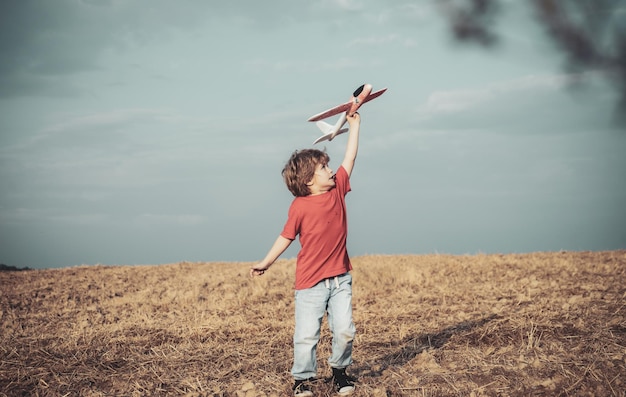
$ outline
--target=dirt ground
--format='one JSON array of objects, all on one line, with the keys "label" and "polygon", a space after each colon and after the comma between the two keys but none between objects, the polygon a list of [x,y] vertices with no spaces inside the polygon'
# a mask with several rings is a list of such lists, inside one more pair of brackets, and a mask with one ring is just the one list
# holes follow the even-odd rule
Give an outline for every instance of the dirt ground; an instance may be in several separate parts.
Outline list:
[{"label": "dirt ground", "polygon": [[[352,365],[347,371],[358,379],[355,396],[626,396],[626,251],[451,256],[447,255],[365,256],[354,258],[354,318],[357,328]],[[0,272],[0,396],[210,396],[267,397],[291,395],[294,259],[278,261],[262,278],[248,278],[249,263],[183,263],[149,266],[86,266],[57,269]],[[327,379],[331,336],[325,325],[318,349],[319,374],[314,393],[319,396],[336,395]]]}]

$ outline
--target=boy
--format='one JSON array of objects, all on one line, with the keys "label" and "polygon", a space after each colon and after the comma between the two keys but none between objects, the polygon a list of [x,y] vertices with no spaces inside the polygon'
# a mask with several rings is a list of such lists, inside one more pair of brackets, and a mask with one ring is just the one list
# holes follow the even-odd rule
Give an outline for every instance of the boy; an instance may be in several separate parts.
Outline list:
[{"label": "boy", "polygon": [[347,229],[347,219],[345,195],[351,190],[349,180],[357,154],[360,124],[360,115],[356,113],[346,118],[349,124],[349,133],[344,160],[334,176],[328,165],[329,158],[326,153],[315,149],[308,149],[294,152],[282,172],[288,188],[295,197],[289,209],[287,221],[281,233],[263,260],[250,268],[250,276],[261,276],[299,235],[301,247],[297,257],[295,291],[294,363],[291,371],[295,381],[293,389],[295,397],[313,396],[309,383],[317,374],[316,348],[320,337],[321,324],[325,311],[332,334],[332,353],[328,360],[333,372],[333,380],[339,395],[349,395],[355,390],[353,379],[346,374],[345,368],[352,363],[352,345],[356,330],[352,318],[352,278],[349,272],[352,268],[346,247]]}]

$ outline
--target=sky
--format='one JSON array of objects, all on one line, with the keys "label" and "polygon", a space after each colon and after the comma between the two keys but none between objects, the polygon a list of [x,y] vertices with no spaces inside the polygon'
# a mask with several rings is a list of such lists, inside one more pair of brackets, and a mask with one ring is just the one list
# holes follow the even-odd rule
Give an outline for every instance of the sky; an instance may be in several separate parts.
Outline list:
[{"label": "sky", "polygon": [[[388,92],[362,107],[359,152],[347,198],[350,255],[521,253],[543,251],[590,251],[626,249],[626,132],[615,121],[616,89],[601,71],[569,72],[559,52],[523,2],[505,1],[494,27],[502,40],[492,49],[458,45],[451,37],[449,26],[433,1],[315,0],[242,1],[182,0],[27,0],[2,3],[0,31],[0,263],[16,267],[46,268],[96,264],[127,265],[209,261],[261,261],[282,229],[292,198],[281,177],[281,169],[294,150],[312,147],[320,132],[308,117],[348,100],[355,89],[365,82]],[[333,170],[341,163],[347,136],[314,146],[328,152]],[[624,19],[625,2],[616,2],[615,17]],[[281,257],[296,257],[299,245],[296,241]]]}]

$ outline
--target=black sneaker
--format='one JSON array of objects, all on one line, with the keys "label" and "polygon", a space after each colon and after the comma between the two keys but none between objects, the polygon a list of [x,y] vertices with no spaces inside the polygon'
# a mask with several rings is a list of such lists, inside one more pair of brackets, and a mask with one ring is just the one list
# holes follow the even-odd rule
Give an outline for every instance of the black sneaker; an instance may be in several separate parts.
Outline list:
[{"label": "black sneaker", "polygon": [[309,382],[311,380],[309,379],[305,380],[295,380],[295,383],[293,389],[294,393],[294,397],[308,397],[313,396],[313,392],[311,390]]},{"label": "black sneaker", "polygon": [[353,384],[354,379],[346,374],[345,368],[340,369],[338,368],[332,368],[333,374],[333,380],[335,387],[337,391],[340,396],[345,396],[353,393],[355,389],[354,382]]}]

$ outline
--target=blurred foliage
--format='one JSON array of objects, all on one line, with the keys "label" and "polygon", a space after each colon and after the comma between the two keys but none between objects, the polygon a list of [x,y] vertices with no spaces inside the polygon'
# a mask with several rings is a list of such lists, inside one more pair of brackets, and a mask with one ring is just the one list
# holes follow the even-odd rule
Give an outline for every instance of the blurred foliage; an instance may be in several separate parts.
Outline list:
[{"label": "blurred foliage", "polygon": [[[568,72],[576,73],[590,70],[599,71],[609,80],[620,96],[617,106],[619,122],[626,123],[626,1],[622,0],[528,0],[524,3],[531,8],[538,22],[545,30],[547,35],[564,55]],[[439,6],[448,20],[455,39],[463,43],[476,43],[484,47],[494,46],[500,41],[494,25],[499,15],[508,2],[503,0],[437,0]]]}]

